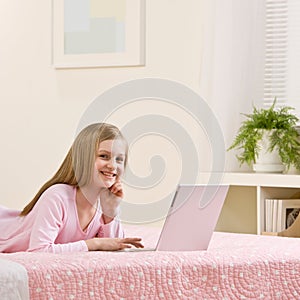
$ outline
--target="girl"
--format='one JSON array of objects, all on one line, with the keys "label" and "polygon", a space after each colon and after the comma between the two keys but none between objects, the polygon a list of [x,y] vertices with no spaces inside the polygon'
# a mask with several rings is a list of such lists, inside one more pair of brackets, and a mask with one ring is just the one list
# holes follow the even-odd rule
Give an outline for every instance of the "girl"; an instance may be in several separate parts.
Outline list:
[{"label": "girl", "polygon": [[121,225],[116,218],[120,202],[123,197],[123,191],[120,179],[126,165],[128,149],[127,143],[118,128],[112,125],[104,123],[91,124],[81,131],[75,140],[62,164],[54,176],[42,186],[31,202],[20,212],[0,207],[0,252],[39,251],[58,253],[72,251],[111,250],[121,250],[132,246],[143,247],[140,238],[125,238]]}]

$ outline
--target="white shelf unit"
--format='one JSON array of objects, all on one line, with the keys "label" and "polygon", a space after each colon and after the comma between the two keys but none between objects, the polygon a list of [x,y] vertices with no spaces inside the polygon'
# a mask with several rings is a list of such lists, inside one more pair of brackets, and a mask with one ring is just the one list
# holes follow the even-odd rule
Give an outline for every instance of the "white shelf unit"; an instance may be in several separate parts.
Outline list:
[{"label": "white shelf unit", "polygon": [[[256,233],[260,234],[265,231],[264,210],[264,200],[267,198],[281,199],[290,198],[300,198],[300,175],[292,174],[282,174],[260,173],[236,173],[224,173],[222,176],[221,183],[241,188],[246,187],[252,187],[256,189],[256,193],[254,201],[256,201]],[[205,183],[209,182],[209,178],[210,174],[206,173],[202,173],[200,176],[200,182]]]}]

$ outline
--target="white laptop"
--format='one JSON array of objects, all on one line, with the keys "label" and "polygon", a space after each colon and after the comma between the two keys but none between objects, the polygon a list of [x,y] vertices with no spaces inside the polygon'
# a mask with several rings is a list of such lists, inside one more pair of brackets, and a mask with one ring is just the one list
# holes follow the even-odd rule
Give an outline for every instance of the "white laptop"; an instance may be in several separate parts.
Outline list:
[{"label": "white laptop", "polygon": [[229,185],[187,185],[179,184],[172,202],[157,243],[156,248],[129,248],[124,251],[151,251],[155,250],[160,251],[184,251],[207,250],[210,241],[221,211],[225,199],[228,191]]}]

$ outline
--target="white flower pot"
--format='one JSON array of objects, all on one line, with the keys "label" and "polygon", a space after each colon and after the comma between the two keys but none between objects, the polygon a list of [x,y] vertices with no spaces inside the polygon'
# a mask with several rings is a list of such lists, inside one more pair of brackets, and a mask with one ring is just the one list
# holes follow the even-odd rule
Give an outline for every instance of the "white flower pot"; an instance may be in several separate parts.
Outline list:
[{"label": "white flower pot", "polygon": [[262,139],[259,143],[259,149],[258,156],[256,160],[256,164],[253,164],[253,169],[255,172],[270,173],[281,173],[285,170],[285,166],[284,165],[281,161],[278,151],[275,146],[275,149],[271,152],[267,151],[270,145],[270,142],[269,137],[273,131],[271,130],[264,130]]}]

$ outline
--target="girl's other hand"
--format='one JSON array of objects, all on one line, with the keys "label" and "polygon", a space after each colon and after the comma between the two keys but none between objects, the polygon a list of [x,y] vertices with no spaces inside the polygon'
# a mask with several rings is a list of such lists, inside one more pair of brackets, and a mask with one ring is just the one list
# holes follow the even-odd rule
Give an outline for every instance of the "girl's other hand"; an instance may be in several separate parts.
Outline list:
[{"label": "girl's other hand", "polygon": [[99,250],[106,251],[115,251],[122,250],[126,248],[130,248],[133,246],[137,248],[144,248],[143,244],[141,242],[142,238],[133,238],[127,237],[129,238],[96,238],[90,239],[85,241],[87,245],[89,251],[95,251]]}]

